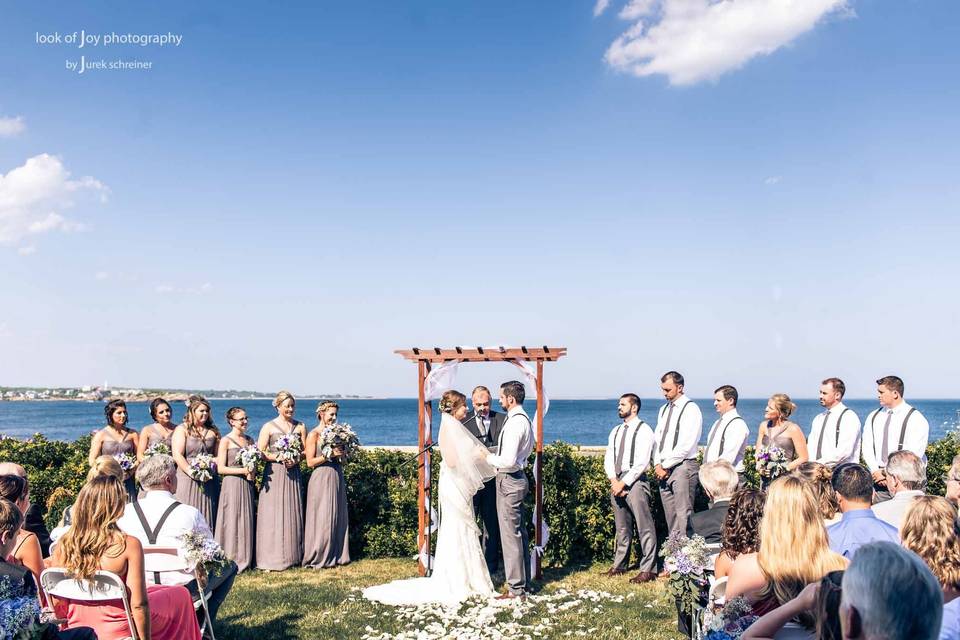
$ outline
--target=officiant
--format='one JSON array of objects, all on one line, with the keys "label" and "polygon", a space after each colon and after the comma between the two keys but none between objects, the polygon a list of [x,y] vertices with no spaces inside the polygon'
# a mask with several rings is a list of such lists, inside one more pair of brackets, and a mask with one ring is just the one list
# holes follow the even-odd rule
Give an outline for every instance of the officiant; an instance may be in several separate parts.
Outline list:
[{"label": "officiant", "polygon": [[[483,488],[474,495],[474,511],[480,518],[482,525],[482,536],[481,541],[486,563],[491,576],[495,574],[501,563],[502,554],[497,509],[495,479],[491,479],[485,483]],[[504,414],[491,410],[491,392],[484,386],[478,386],[472,392],[471,399],[473,410],[463,422],[464,426],[488,448],[494,448],[506,418]]]}]

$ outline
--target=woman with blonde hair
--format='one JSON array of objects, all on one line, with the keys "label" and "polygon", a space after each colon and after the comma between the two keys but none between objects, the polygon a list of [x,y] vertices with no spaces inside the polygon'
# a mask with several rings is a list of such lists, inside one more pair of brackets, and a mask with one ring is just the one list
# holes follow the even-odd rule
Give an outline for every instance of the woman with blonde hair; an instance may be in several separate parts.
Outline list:
[{"label": "woman with blonde hair", "polygon": [[[805,480],[792,475],[782,477],[772,482],[769,488],[760,527],[760,547],[757,553],[744,554],[737,558],[731,570],[726,592],[728,599],[744,594],[753,604],[754,613],[761,615],[793,599],[810,583],[818,581],[831,571],[844,570],[849,562],[840,555],[830,550],[828,537],[815,496]],[[813,630],[814,622],[811,616],[805,614],[798,617],[802,625]]]},{"label": "woman with blonde hair", "polygon": [[198,508],[211,530],[215,530],[220,484],[219,476],[214,468],[210,479],[204,481],[195,477],[195,472],[190,466],[199,455],[205,454],[216,458],[220,437],[220,433],[213,421],[209,401],[199,397],[191,400],[182,424],[177,426],[172,437],[172,456],[177,466],[177,476],[176,499],[180,502]]},{"label": "woman with blonde hair", "polygon": [[[767,403],[764,415],[764,420],[759,426],[758,438],[756,444],[756,452],[776,446],[786,454],[786,472],[791,472],[809,459],[805,437],[800,426],[788,419],[798,407],[786,394],[779,393],[771,396]],[[765,478],[763,484],[766,485],[773,478]],[[761,475],[765,473],[758,464]]]},{"label": "woman with blonde hair", "polygon": [[[289,391],[280,391],[272,403],[278,414],[276,418],[264,424],[258,436],[258,446],[265,456],[266,464],[257,510],[256,567],[265,570],[281,570],[300,565],[303,555],[304,515],[302,481],[300,466],[306,432],[305,425],[294,418],[296,400]],[[277,441],[284,437],[299,440],[301,455],[282,459],[278,457]]]},{"label": "woman with blonde hair", "polygon": [[126,586],[135,629],[130,629],[122,601],[77,601],[57,598],[55,604],[58,615],[67,619],[67,627],[92,626],[100,640],[117,640],[132,636],[154,640],[201,639],[190,595],[185,587],[160,585],[146,586],[142,545],[138,539],[124,534],[116,524],[125,508],[125,490],[116,477],[102,475],[92,479],[80,491],[74,512],[73,524],[57,545],[53,559],[54,566],[65,568],[75,579],[90,581],[98,570],[109,571],[119,576]]},{"label": "woman with blonde hair", "polygon": [[132,460],[132,467],[124,474],[124,485],[128,495],[128,502],[137,499],[136,484],[134,477],[138,462],[137,453],[139,445],[139,438],[138,433],[128,427],[129,416],[125,402],[118,398],[107,403],[104,407],[106,426],[95,432],[92,439],[88,456],[88,461],[91,467],[99,456],[106,455],[117,457],[123,454],[130,456]]},{"label": "woman with blonde hair", "polygon": [[320,402],[316,412],[319,423],[307,436],[305,454],[307,466],[314,468],[308,484],[306,506],[303,567],[327,568],[350,563],[349,544],[349,516],[347,508],[347,497],[342,465],[345,460],[344,452],[338,448],[333,449],[329,458],[325,457],[320,448],[320,440],[324,430],[336,424],[339,407],[334,401]]},{"label": "woman with blonde hair", "polygon": [[817,462],[804,462],[794,471],[794,475],[807,481],[817,500],[819,511],[827,526],[837,523],[841,518],[837,497],[831,482],[832,471],[825,465]]},{"label": "woman with blonde hair", "polygon": [[919,496],[913,500],[907,511],[901,532],[902,545],[917,554],[928,566],[940,583],[944,593],[944,600],[948,601],[960,596],[960,541],[956,526],[957,510],[947,499],[937,496]]},{"label": "woman with blonde hair", "polygon": [[[122,482],[125,474],[119,464],[113,456],[105,455],[100,455],[94,462],[87,474],[86,479],[87,483],[102,475],[113,477]],[[76,503],[66,506],[63,512],[56,528],[50,532],[51,543],[55,543],[64,535],[71,525],[72,521],[72,513]]]}]

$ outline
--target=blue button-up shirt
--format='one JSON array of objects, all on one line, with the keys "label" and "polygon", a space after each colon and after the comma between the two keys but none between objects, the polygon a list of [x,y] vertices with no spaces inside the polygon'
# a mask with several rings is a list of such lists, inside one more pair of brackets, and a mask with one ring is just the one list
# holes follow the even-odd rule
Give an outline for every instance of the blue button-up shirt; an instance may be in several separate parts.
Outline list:
[{"label": "blue button-up shirt", "polygon": [[939,640],[956,640],[960,639],[960,598],[957,598],[944,605],[943,610],[942,624],[940,633]]},{"label": "blue button-up shirt", "polygon": [[847,512],[842,515],[841,521],[827,528],[830,546],[833,551],[851,559],[860,546],[875,541],[889,541],[900,545],[898,529],[878,518],[869,507]]}]

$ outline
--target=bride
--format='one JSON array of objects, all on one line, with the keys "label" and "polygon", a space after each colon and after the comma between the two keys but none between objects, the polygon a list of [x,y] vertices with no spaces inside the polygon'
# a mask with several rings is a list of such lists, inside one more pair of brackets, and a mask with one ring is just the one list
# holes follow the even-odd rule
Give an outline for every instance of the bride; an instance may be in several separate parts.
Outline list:
[{"label": "bride", "polygon": [[473,595],[491,596],[495,594],[480,545],[480,532],[476,522],[473,506],[473,496],[497,471],[484,460],[488,449],[459,422],[467,415],[466,398],[461,392],[451,390],[444,393],[440,402],[441,420],[439,432],[439,444],[442,457],[439,485],[440,521],[432,576],[395,581],[364,589],[363,596],[368,599],[390,605],[417,605],[427,603],[456,604]]}]

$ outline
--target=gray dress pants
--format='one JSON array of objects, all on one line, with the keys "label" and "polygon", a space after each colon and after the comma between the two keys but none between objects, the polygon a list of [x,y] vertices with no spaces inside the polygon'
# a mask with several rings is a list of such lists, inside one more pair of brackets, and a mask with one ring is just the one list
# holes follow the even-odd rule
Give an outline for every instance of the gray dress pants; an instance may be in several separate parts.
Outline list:
[{"label": "gray dress pants", "polygon": [[530,554],[528,536],[523,523],[525,511],[523,501],[529,490],[529,484],[522,469],[511,473],[500,473],[496,476],[497,508],[506,584],[510,593],[517,595],[525,593],[528,588],[530,576]]},{"label": "gray dress pants", "polygon": [[659,482],[659,489],[669,533],[677,532],[681,535],[687,535],[687,522],[693,511],[696,492],[699,482],[698,478],[699,466],[695,459],[687,459],[669,471],[669,477]]},{"label": "gray dress pants", "polygon": [[611,500],[615,522],[615,543],[613,569],[625,569],[629,566],[630,552],[634,527],[636,527],[637,537],[641,552],[639,572],[655,572],[657,539],[656,531],[650,508],[650,488],[645,475],[631,486],[626,496],[616,497],[611,494]]}]

